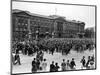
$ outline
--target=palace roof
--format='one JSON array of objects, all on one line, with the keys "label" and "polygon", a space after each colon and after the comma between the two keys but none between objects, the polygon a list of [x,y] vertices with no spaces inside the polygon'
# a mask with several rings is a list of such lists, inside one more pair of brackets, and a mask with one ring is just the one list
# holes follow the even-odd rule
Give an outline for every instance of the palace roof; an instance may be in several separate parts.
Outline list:
[{"label": "palace roof", "polygon": [[51,19],[58,19],[59,18],[64,20],[68,22],[79,23],[84,23],[84,22],[73,20],[67,20],[64,16],[54,15],[47,16],[38,14],[32,13],[28,11],[25,11],[17,9],[13,9],[12,12],[13,13],[18,13],[23,12],[31,16],[35,16],[44,18]]}]

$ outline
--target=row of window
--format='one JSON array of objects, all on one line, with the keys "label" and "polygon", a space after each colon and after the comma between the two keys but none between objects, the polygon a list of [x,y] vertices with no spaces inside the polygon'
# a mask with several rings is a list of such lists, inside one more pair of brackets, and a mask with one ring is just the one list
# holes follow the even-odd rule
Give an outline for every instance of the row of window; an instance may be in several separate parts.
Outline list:
[{"label": "row of window", "polygon": [[16,26],[15,31],[28,31],[28,29],[26,28],[19,27],[21,28],[17,27]]},{"label": "row of window", "polygon": [[39,22],[35,21],[31,21],[30,24],[32,25],[36,25],[47,26],[51,25],[53,23],[43,22],[44,21]]},{"label": "row of window", "polygon": [[18,23],[23,23],[27,24],[28,23],[28,19],[22,18],[18,18]]},{"label": "row of window", "polygon": [[31,18],[32,21],[44,22],[48,22],[48,23],[52,22],[52,20],[44,18],[36,17]]}]

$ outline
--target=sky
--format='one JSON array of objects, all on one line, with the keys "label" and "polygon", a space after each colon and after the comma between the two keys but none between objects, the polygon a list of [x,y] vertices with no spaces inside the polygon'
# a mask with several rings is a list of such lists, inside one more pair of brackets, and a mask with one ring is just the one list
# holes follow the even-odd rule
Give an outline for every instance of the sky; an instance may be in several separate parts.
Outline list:
[{"label": "sky", "polygon": [[73,20],[85,22],[85,28],[90,27],[94,27],[95,25],[95,7],[91,6],[85,6],[73,5],[69,5],[55,4],[40,3],[35,3],[31,2],[33,3],[27,2],[19,2],[13,1],[12,4],[12,9],[18,9],[28,11],[32,13],[43,15],[49,16],[50,15],[57,15],[66,17],[66,19],[71,20]]}]

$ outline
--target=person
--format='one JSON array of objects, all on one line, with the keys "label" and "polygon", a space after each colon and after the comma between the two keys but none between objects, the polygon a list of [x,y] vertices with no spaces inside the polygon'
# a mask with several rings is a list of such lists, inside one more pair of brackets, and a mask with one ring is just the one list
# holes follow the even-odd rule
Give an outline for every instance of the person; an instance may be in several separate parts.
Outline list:
[{"label": "person", "polygon": [[17,52],[15,55],[15,60],[14,64],[15,64],[19,63],[17,64],[21,65],[20,58],[19,54]]},{"label": "person", "polygon": [[52,56],[54,53],[55,48],[53,46],[51,49]]},{"label": "person", "polygon": [[40,55],[39,53],[40,57],[40,60],[43,61],[43,55],[44,55],[43,51],[40,51]]},{"label": "person", "polygon": [[40,60],[40,56],[39,52],[37,52],[36,59],[36,60]]},{"label": "person", "polygon": [[38,71],[40,68],[40,62],[41,61],[37,60],[36,64]]},{"label": "person", "polygon": [[74,70],[76,65],[74,59],[73,57],[70,63],[70,67],[73,71]]},{"label": "person", "polygon": [[31,56],[33,54],[32,47],[29,47],[29,56]]},{"label": "person", "polygon": [[58,72],[58,70],[60,67],[59,68],[58,63],[55,63],[55,72]]},{"label": "person", "polygon": [[66,66],[65,59],[63,59],[63,62],[61,64],[62,71],[65,71],[66,70]]},{"label": "person", "polygon": [[45,58],[42,63],[42,70],[45,71],[46,71],[47,63]]},{"label": "person", "polygon": [[54,62],[53,60],[51,65],[50,63],[50,72],[54,72],[55,71],[55,67]]},{"label": "person", "polygon": [[36,65],[36,59],[34,57],[34,60],[32,62],[32,66],[35,65]]},{"label": "person", "polygon": [[89,69],[90,68],[90,64],[91,58],[89,55],[88,58],[86,65],[86,68]]},{"label": "person", "polygon": [[70,70],[70,64],[68,59],[66,65],[66,70]]},{"label": "person", "polygon": [[90,69],[94,69],[94,55],[92,55],[91,58],[90,65]]},{"label": "person", "polygon": [[95,62],[94,61],[94,55],[91,56],[91,61]]},{"label": "person", "polygon": [[27,53],[28,51],[28,47],[30,47],[26,44],[24,49],[25,51],[25,55],[29,54]]},{"label": "person", "polygon": [[84,68],[86,63],[85,57],[84,55],[80,62],[81,63],[82,63],[81,69],[82,68],[83,69]]},{"label": "person", "polygon": [[34,57],[34,60],[32,62],[32,73],[37,72],[36,60]]},{"label": "person", "polygon": [[94,69],[94,62],[92,61],[90,61],[90,69]]},{"label": "person", "polygon": [[19,48],[16,48],[16,54],[20,53],[19,52]]}]

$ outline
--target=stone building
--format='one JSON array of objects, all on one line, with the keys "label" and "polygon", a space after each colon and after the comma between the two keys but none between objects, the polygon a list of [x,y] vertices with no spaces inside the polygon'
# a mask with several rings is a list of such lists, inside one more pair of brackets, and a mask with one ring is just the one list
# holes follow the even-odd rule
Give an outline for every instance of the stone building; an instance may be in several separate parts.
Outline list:
[{"label": "stone building", "polygon": [[80,34],[84,33],[84,29],[85,23],[83,22],[72,20],[66,20],[66,18],[61,16],[55,15],[46,16],[37,14],[31,13],[28,11],[24,11],[16,9],[12,10],[12,39],[15,40],[20,40],[24,41],[25,39],[29,39],[29,38],[33,39],[37,37],[36,36],[37,34],[42,37],[46,35],[49,35],[50,37],[59,38],[70,38],[77,37],[79,33]]}]

